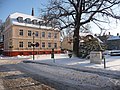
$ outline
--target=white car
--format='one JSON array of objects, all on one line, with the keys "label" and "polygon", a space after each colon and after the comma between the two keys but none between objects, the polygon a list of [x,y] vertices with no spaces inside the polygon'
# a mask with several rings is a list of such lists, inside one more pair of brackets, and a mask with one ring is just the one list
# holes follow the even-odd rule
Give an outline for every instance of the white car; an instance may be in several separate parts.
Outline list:
[{"label": "white car", "polygon": [[110,53],[111,56],[120,56],[120,50],[112,50]]}]

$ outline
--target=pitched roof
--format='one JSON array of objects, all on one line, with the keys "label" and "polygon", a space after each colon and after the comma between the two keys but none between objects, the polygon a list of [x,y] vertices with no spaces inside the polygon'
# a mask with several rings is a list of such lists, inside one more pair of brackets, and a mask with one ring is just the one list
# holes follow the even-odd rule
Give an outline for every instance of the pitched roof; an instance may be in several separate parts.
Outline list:
[{"label": "pitched roof", "polygon": [[16,12],[16,13],[11,14],[7,17],[10,18],[12,24],[17,25],[30,27],[37,28],[47,29],[51,29],[58,30],[57,28],[53,28],[49,26],[39,25],[32,24],[26,23],[23,22],[23,23],[18,22],[17,19],[18,17],[22,17],[24,21],[26,18],[30,18],[31,20],[31,21],[35,19],[36,20],[38,21],[36,22],[43,21],[43,20],[38,17],[33,16],[21,13]]},{"label": "pitched roof", "polygon": [[26,14],[16,12],[12,14],[11,13],[9,17],[11,18],[9,19],[15,19],[19,17],[23,17],[23,19],[30,18],[31,20],[35,19],[41,21],[39,20],[42,20],[37,17]]}]

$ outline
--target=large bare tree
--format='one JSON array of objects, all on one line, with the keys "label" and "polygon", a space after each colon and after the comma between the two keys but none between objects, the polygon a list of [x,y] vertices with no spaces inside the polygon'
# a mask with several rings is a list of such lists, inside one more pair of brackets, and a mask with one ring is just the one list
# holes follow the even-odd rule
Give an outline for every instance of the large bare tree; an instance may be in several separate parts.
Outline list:
[{"label": "large bare tree", "polygon": [[44,10],[47,11],[44,14],[44,18],[47,20],[45,21],[51,23],[52,26],[60,28],[60,30],[66,30],[71,31],[72,29],[74,33],[73,38],[73,51],[76,56],[79,56],[79,38],[80,28],[84,26],[86,24],[92,21],[93,22],[102,30],[103,29],[99,24],[99,22],[109,23],[110,20],[108,19],[111,18],[120,19],[119,14],[120,13],[116,12],[116,8],[118,8],[120,3],[120,0],[50,0],[49,3]]}]

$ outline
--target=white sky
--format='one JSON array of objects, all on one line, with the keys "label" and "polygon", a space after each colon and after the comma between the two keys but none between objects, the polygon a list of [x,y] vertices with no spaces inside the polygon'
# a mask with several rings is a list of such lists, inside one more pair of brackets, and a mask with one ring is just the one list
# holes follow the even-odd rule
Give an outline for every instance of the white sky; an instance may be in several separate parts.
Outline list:
[{"label": "white sky", "polygon": [[[109,31],[111,34],[111,35],[115,35],[116,36],[118,32],[120,35],[120,21],[118,19],[116,24],[116,20],[111,20],[111,21],[110,25],[106,24],[101,24],[103,28],[106,28],[108,30],[104,33],[108,34]],[[92,33],[96,34],[100,34],[100,30],[95,24],[91,23],[91,29]]]}]

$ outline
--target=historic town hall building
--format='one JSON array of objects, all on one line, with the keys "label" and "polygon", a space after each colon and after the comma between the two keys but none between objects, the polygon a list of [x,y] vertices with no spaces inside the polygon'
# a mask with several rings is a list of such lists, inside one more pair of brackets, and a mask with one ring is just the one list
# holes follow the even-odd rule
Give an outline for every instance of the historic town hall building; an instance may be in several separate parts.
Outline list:
[{"label": "historic town hall building", "polygon": [[[33,53],[36,54],[46,54],[51,53],[52,48],[54,48],[55,53],[60,53],[60,31],[49,26],[44,25],[44,21],[34,16],[28,15],[21,13],[14,13],[10,15],[9,15],[7,19],[6,20],[5,25],[5,29],[3,33],[4,33],[4,55],[10,56],[25,55],[32,55]],[[34,47],[33,46],[34,44]],[[33,50],[34,49],[34,52]]]}]

